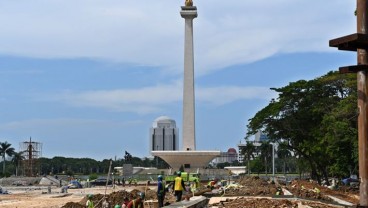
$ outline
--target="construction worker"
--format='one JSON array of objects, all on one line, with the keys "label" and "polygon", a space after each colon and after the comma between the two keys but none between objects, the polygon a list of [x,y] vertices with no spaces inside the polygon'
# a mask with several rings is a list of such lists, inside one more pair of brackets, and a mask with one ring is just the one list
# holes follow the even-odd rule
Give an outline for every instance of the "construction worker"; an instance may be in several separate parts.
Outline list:
[{"label": "construction worker", "polygon": [[218,178],[217,180],[216,178],[208,182],[207,188],[211,188],[209,189],[213,190],[218,180]]},{"label": "construction worker", "polygon": [[158,176],[157,191],[157,195],[159,206],[159,207],[163,207],[165,195],[165,181],[164,183],[162,175],[160,175]]},{"label": "construction worker", "polygon": [[196,192],[199,187],[199,181],[196,177],[192,182],[190,188],[192,193],[193,191],[193,193]]},{"label": "construction worker", "polygon": [[320,194],[321,191],[319,191],[321,190],[316,187],[314,187],[312,191],[318,194]]},{"label": "construction worker", "polygon": [[176,197],[176,202],[177,202],[181,201],[184,188],[185,188],[185,185],[183,179],[181,177],[181,173],[179,170],[177,173],[177,177],[175,178],[174,191],[175,191],[174,194]]},{"label": "construction worker", "polygon": [[284,195],[283,192],[282,188],[281,187],[277,187],[276,191],[276,195]]},{"label": "construction worker", "polygon": [[129,205],[128,203],[127,208],[144,208],[144,203],[143,203],[145,195],[143,192],[140,192],[138,195],[137,199],[135,199],[129,202]]},{"label": "construction worker", "polygon": [[90,194],[88,195],[88,199],[86,203],[86,207],[89,208],[94,208],[94,204],[92,200],[93,196],[94,195]]}]

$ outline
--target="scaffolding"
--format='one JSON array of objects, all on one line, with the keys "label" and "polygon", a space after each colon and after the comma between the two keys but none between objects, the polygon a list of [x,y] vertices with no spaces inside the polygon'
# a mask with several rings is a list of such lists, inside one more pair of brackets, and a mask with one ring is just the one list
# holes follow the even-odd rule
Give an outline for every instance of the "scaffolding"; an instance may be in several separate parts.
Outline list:
[{"label": "scaffolding", "polygon": [[24,176],[33,177],[38,175],[40,170],[39,158],[42,156],[42,143],[32,141],[30,137],[29,141],[21,142],[20,145],[20,151],[22,154],[23,158],[22,163],[21,170],[23,170],[23,174]]}]

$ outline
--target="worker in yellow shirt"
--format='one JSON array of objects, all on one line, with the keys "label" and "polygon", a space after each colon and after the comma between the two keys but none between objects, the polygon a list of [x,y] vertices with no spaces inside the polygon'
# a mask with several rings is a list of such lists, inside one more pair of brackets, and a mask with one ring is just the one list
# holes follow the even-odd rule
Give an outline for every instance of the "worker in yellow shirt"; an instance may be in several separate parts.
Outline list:
[{"label": "worker in yellow shirt", "polygon": [[177,177],[175,179],[174,190],[174,194],[176,197],[176,202],[177,202],[181,201],[183,192],[184,188],[185,190],[185,185],[183,179],[181,177],[181,173],[179,170],[177,173]]}]

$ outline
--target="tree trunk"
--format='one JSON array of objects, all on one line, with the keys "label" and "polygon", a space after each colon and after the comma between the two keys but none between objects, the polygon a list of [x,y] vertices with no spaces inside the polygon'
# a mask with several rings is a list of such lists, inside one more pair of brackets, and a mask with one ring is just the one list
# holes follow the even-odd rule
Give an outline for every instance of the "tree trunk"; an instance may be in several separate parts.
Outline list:
[{"label": "tree trunk", "polygon": [[5,154],[4,152],[3,159],[3,174],[5,178]]},{"label": "tree trunk", "polygon": [[[322,168],[319,164],[318,166],[321,170],[322,174],[323,177],[326,182],[326,185],[329,186],[330,186],[330,184],[328,178],[328,174],[326,170],[326,168]],[[321,185],[320,181],[319,184],[320,185]]]},{"label": "tree trunk", "polygon": [[286,159],[284,158],[283,164],[283,168],[284,176],[286,176]]},{"label": "tree trunk", "polygon": [[312,170],[311,171],[312,173],[311,178],[315,180],[316,178],[319,185],[320,183],[321,185],[321,180],[320,175],[319,175],[315,166],[311,160],[310,162]]},{"label": "tree trunk", "polygon": [[248,174],[250,177],[250,158],[248,158],[247,164],[248,162],[247,166],[248,164],[247,170],[248,168]]},{"label": "tree trunk", "polygon": [[267,168],[268,170],[267,160],[265,156],[265,173],[267,177],[268,175],[268,171]]}]

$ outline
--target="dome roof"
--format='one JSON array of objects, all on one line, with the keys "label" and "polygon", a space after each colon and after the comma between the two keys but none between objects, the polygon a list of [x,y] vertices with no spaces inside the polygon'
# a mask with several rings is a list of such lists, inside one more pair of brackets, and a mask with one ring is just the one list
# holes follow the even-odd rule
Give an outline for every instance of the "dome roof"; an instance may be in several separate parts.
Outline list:
[{"label": "dome roof", "polygon": [[169,123],[170,125],[171,126],[175,128],[176,127],[176,123],[175,120],[174,120],[167,116],[161,116],[157,118],[156,118],[153,123],[153,128],[156,128],[158,125],[158,123]]},{"label": "dome roof", "polygon": [[233,148],[229,148],[227,152],[230,153],[235,153],[236,155],[237,151]]},{"label": "dome roof", "polygon": [[166,116],[161,116],[157,118],[153,121],[155,122],[162,121],[172,121],[172,119],[170,117]]}]

